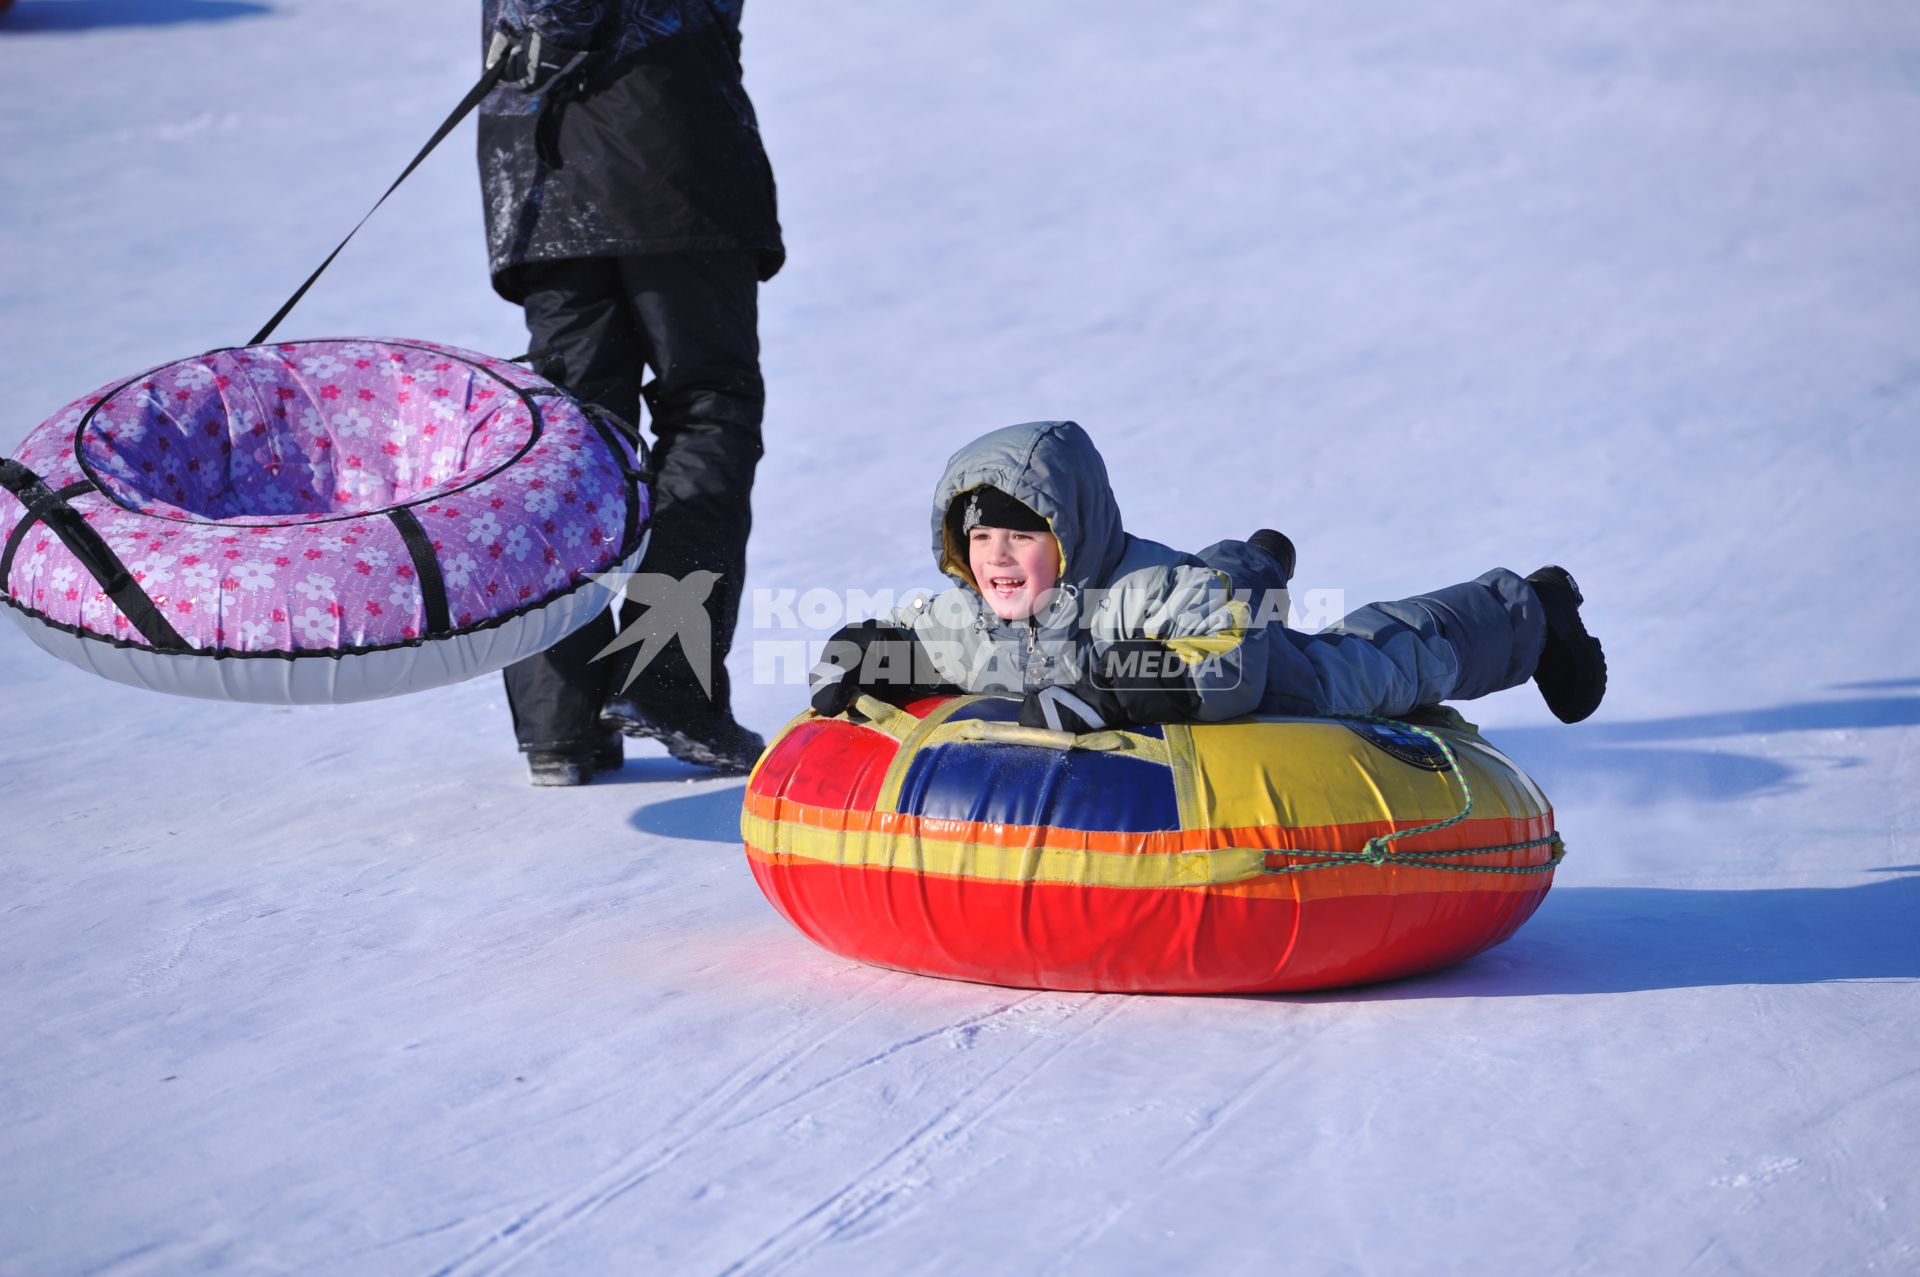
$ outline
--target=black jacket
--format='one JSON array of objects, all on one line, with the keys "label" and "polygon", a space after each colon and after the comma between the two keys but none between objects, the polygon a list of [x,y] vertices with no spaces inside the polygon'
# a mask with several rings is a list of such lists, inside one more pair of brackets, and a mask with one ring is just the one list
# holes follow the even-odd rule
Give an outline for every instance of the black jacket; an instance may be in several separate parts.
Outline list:
[{"label": "black jacket", "polygon": [[[743,82],[739,54],[739,0],[619,0],[587,6],[595,15],[590,28],[556,31],[562,44],[586,41],[597,55],[587,71],[533,97],[509,86],[495,89],[479,107],[479,154],[492,280],[501,296],[520,302],[526,293],[515,269],[524,263],[558,259],[711,250],[746,250],[756,255],[761,280],[771,279],[784,261],[773,176]],[[570,8],[515,0],[483,0],[486,41],[502,18],[517,26],[545,27],[551,20],[544,11]]]}]

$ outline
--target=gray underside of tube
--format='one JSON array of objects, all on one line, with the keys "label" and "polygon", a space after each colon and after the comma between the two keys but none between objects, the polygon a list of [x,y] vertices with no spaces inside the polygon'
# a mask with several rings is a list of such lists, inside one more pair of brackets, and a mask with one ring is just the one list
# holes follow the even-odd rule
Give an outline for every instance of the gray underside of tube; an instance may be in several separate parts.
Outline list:
[{"label": "gray underside of tube", "polygon": [[614,598],[614,586],[638,566],[651,531],[607,584],[596,578],[548,604],[489,627],[409,645],[347,655],[318,652],[289,656],[240,656],[212,653],[167,653],[91,639],[43,623],[13,608],[4,609],[40,648],[74,666],[122,684],[165,693],[207,699],[286,705],[337,704],[386,698],[441,687],[497,671],[551,647],[605,610]]}]

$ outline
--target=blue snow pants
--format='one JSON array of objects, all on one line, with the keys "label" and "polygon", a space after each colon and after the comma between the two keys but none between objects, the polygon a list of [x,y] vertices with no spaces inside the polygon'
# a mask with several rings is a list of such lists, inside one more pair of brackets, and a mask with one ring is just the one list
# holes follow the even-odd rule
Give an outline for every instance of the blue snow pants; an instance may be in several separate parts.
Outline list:
[{"label": "blue snow pants", "polygon": [[1317,635],[1287,630],[1274,647],[1288,646],[1301,660],[1291,660],[1278,650],[1270,653],[1265,707],[1282,699],[1308,698],[1317,713],[1399,716],[1420,705],[1475,698],[1525,683],[1534,673],[1545,636],[1544,615],[1532,587],[1512,570],[1494,569],[1471,581],[1405,599],[1366,605]]},{"label": "blue snow pants", "polygon": [[[1471,581],[1405,599],[1369,604],[1313,635],[1274,624],[1249,637],[1245,674],[1264,683],[1259,713],[1400,716],[1421,705],[1476,698],[1527,682],[1536,668],[1546,631],[1543,611],[1531,585],[1511,570],[1494,568]],[[1238,589],[1257,592],[1285,586],[1271,560],[1242,543],[1228,541],[1199,552],[1200,559],[1227,572]]]}]

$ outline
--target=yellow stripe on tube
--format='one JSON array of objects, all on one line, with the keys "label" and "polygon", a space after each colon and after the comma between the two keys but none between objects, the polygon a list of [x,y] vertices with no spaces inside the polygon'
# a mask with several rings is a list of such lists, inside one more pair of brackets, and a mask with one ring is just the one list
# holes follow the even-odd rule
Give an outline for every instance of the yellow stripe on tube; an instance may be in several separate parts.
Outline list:
[{"label": "yellow stripe on tube", "polygon": [[745,843],[762,855],[785,855],[837,866],[885,868],[940,876],[1130,888],[1202,887],[1229,884],[1263,876],[1268,852],[1246,848],[1160,853],[1117,853],[1048,845],[1002,846],[972,842],[947,842],[886,830],[827,829],[796,822],[776,821],[749,811],[741,819]]}]

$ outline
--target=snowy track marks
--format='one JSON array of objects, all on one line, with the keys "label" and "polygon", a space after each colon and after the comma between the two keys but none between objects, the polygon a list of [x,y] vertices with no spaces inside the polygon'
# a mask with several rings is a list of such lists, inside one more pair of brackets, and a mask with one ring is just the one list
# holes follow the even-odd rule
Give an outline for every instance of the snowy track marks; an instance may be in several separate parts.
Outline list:
[{"label": "snowy track marks", "polygon": [[557,1199],[544,1201],[519,1214],[452,1261],[434,1270],[430,1277],[470,1277],[507,1272],[595,1212],[647,1182],[758,1095],[763,1088],[885,998],[894,978],[876,971],[865,995],[851,1003],[850,1013],[823,1033],[815,1023],[801,1022],[705,1092],[672,1119],[657,1138],[617,1160],[612,1166]]},{"label": "snowy track marks", "polygon": [[[1085,1036],[1126,1005],[1125,999],[1090,993],[1076,1002],[1066,1019],[1073,1031],[1051,1037],[1035,1037],[1017,1047],[980,1079],[963,1090],[846,1183],[721,1271],[723,1277],[746,1277],[774,1273],[791,1262],[811,1257],[819,1248],[865,1225],[868,1229],[898,1210],[907,1198],[931,1181],[920,1172],[932,1158],[961,1144],[982,1118]],[[952,1029],[922,1035],[917,1041],[926,1041]],[[865,1062],[841,1073],[843,1078],[865,1067]],[[1006,1013],[1004,1007],[982,1019]]]},{"label": "snowy track marks", "polygon": [[[722,1129],[731,1131],[760,1121],[776,1113],[803,1102],[823,1089],[837,1084],[873,1066],[887,1062],[901,1053],[932,1039],[947,1038],[959,1047],[970,1047],[984,1026],[1002,1018],[1039,995],[1027,995],[967,1018],[904,1039],[815,1081],[771,1104],[727,1123]],[[813,1054],[827,1040],[822,1038],[800,1058]]]},{"label": "snowy track marks", "polygon": [[126,978],[127,987],[143,993],[161,993],[180,985],[179,969],[191,956],[196,938],[200,932],[249,911],[236,906],[218,911],[186,925],[180,932],[174,943],[138,965]]},{"label": "snowy track marks", "polygon": [[[1222,1127],[1243,1110],[1272,1077],[1300,1053],[1294,1050],[1270,1061],[1222,1102],[1201,1111],[1194,1130],[1157,1163],[1155,1175],[1146,1182],[1161,1183],[1170,1178],[1166,1173],[1179,1167],[1209,1143]],[[1048,1277],[1067,1270],[1079,1256],[1133,1209],[1132,1197],[1123,1196],[1110,1204],[1069,1240],[1066,1246],[1039,1271],[1041,1277]]]}]

